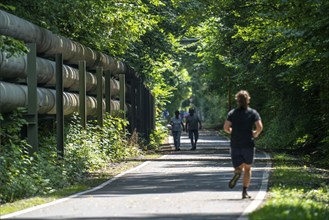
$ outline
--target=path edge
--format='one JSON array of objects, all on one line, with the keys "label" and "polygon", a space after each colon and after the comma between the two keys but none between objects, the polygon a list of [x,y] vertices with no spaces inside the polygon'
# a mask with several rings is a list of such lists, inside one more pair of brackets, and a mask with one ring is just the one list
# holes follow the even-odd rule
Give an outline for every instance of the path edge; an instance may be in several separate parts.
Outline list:
[{"label": "path edge", "polygon": [[141,164],[135,167],[118,174],[112,178],[101,184],[88,190],[76,193],[67,197],[55,200],[51,202],[35,206],[18,211],[0,216],[0,219],[5,219],[14,217],[27,213],[43,208],[47,207],[64,202],[71,199],[100,189],[113,182],[119,178],[129,173],[137,170],[140,169],[150,163],[152,161],[146,161]]},{"label": "path edge", "polygon": [[247,220],[249,214],[257,209],[264,201],[267,194],[268,188],[269,171],[272,166],[272,164],[270,161],[271,158],[269,154],[265,152],[263,153],[265,154],[267,163],[266,164],[265,170],[262,177],[262,183],[260,188],[255,198],[251,203],[244,211],[240,216],[238,219],[239,220]]}]

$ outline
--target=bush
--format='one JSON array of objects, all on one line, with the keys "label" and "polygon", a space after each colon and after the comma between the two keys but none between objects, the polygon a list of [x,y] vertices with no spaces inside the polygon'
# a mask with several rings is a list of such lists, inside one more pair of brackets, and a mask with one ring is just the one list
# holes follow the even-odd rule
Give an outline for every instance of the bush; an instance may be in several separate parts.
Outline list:
[{"label": "bush", "polygon": [[[12,202],[18,199],[50,193],[59,189],[84,181],[86,174],[100,169],[107,166],[112,162],[117,162],[139,154],[138,141],[135,134],[129,139],[130,134],[126,130],[128,123],[126,120],[106,115],[103,127],[99,127],[96,121],[90,122],[84,130],[79,123],[79,119],[75,114],[71,119],[66,126],[65,130],[66,136],[64,150],[64,158],[58,157],[56,146],[56,138],[53,132],[48,130],[40,132],[39,145],[39,151],[33,154],[29,153],[30,146],[26,142],[26,140],[21,138],[21,129],[26,123],[22,116],[22,111],[18,111],[6,118],[6,122],[0,128],[0,138],[1,142],[0,149],[0,203]],[[0,114],[0,122],[5,120]]]},{"label": "bush", "polygon": [[119,161],[132,156],[139,154],[139,149],[134,145],[129,145],[129,134],[126,129],[128,123],[126,120],[119,118],[115,118],[107,114],[104,119],[104,125],[102,128],[98,126],[96,121],[93,121],[87,125],[86,129],[83,130],[76,115],[68,127],[65,148],[65,160],[69,162],[68,166],[74,165],[75,168],[74,173],[79,173],[81,174],[88,171],[94,171],[108,165],[109,163]]},{"label": "bush", "polygon": [[155,150],[157,150],[159,146],[163,143],[164,139],[168,136],[168,130],[161,122],[157,122],[156,125],[156,129],[152,130],[151,134],[150,135],[150,140],[148,144],[148,149]]},{"label": "bush", "polygon": [[[26,121],[22,117],[23,110],[19,108],[19,110],[5,118],[0,116],[1,127],[0,125],[0,138],[1,142],[0,149],[0,177],[1,175],[0,184],[0,203],[12,200],[19,196],[23,197],[32,195],[36,190],[29,175],[29,168],[31,164],[31,159],[28,154],[28,151],[30,147],[27,143],[25,139],[21,139],[20,133],[23,126],[26,125]],[[6,123],[3,121],[6,120]]]}]

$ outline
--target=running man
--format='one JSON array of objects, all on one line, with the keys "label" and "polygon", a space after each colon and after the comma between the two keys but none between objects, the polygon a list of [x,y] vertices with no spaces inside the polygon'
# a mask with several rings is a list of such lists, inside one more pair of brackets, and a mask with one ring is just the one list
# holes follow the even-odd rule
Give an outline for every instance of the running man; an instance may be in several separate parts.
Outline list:
[{"label": "running man", "polygon": [[242,171],[244,171],[243,180],[243,187],[242,198],[252,198],[248,195],[247,190],[250,184],[251,174],[251,169],[254,157],[255,147],[254,139],[257,138],[263,129],[261,118],[257,111],[249,107],[250,100],[250,96],[248,92],[243,89],[236,94],[235,98],[236,98],[238,107],[230,111],[228,115],[227,119],[224,124],[224,131],[231,135],[231,157],[234,169],[235,169],[233,177],[229,183],[229,188],[234,188],[237,182],[241,175]]}]

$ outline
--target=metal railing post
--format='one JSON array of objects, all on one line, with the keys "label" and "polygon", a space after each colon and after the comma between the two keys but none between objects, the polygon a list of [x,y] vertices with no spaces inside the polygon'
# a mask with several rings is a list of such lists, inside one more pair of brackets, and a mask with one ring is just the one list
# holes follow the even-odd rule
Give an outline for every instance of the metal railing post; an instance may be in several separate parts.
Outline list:
[{"label": "metal railing post", "polygon": [[150,95],[149,91],[145,86],[145,94],[144,92],[145,100],[145,108],[146,106],[145,110],[146,114],[145,115],[145,122],[146,126],[145,131],[147,141],[151,140],[150,139],[150,128],[151,116],[150,112],[151,114],[150,107]]},{"label": "metal railing post", "polygon": [[156,115],[155,100],[154,96],[150,93],[150,101],[151,117],[150,115],[151,119],[150,117],[151,121],[150,125],[151,130],[154,130],[155,128],[155,121],[156,121],[155,119]]},{"label": "metal railing post", "polygon": [[111,113],[111,75],[110,71],[106,71],[105,74],[105,95],[106,107],[106,111],[107,113]]},{"label": "metal railing post", "polygon": [[119,74],[120,91],[120,109],[122,112],[122,118],[125,118],[126,112],[125,114],[126,110],[125,107],[126,103],[126,99],[125,94],[126,94],[125,83],[125,74]]},{"label": "metal railing post", "polygon": [[130,73],[131,90],[129,95],[130,97],[131,102],[130,117],[130,126],[132,133],[137,127],[137,106],[137,99],[138,101],[137,92],[137,78],[134,71],[132,69]]},{"label": "metal railing post", "polygon": [[99,126],[103,127],[103,69],[102,67],[98,67],[96,68],[97,86],[97,122]]},{"label": "metal railing post", "polygon": [[63,157],[64,157],[64,118],[63,97],[63,93],[64,89],[63,80],[63,59],[62,54],[56,54],[55,58],[56,62],[56,124],[57,142],[57,146],[58,156]]},{"label": "metal railing post", "polygon": [[143,113],[142,110],[142,90],[143,86],[142,81],[140,78],[137,78],[136,98],[136,126],[138,133],[142,133],[143,132],[142,123],[143,125],[142,118]]},{"label": "metal railing post", "polygon": [[86,128],[87,120],[86,101],[86,61],[79,61],[79,115],[81,119],[81,124],[84,129]]},{"label": "metal railing post", "polygon": [[27,141],[32,147],[30,153],[36,152],[38,149],[38,105],[37,84],[36,61],[36,44],[34,43],[28,43],[27,46],[29,49],[29,51],[27,55],[27,79],[28,95],[27,122],[28,120],[27,131]]},{"label": "metal railing post", "polygon": [[147,106],[147,90],[144,84],[142,86],[141,100],[142,102],[141,110],[142,114],[141,113],[142,125],[142,133],[143,133],[146,140],[148,141],[147,124],[147,113],[148,115]]}]

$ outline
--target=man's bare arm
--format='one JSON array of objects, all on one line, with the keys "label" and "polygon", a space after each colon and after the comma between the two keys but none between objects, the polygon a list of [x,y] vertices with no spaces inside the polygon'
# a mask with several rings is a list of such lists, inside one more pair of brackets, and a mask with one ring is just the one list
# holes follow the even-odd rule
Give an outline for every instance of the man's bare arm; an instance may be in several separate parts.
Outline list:
[{"label": "man's bare arm", "polygon": [[256,138],[257,138],[262,131],[263,129],[263,125],[261,120],[259,120],[255,122],[256,129],[254,130],[253,131],[253,137]]},{"label": "man's bare arm", "polygon": [[224,127],[223,128],[226,133],[231,134],[232,130],[232,126],[231,128],[232,124],[230,121],[226,120],[224,124]]}]

